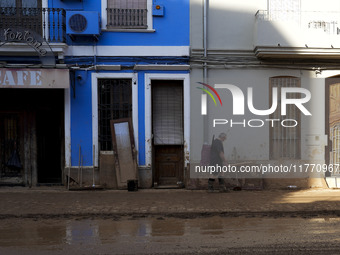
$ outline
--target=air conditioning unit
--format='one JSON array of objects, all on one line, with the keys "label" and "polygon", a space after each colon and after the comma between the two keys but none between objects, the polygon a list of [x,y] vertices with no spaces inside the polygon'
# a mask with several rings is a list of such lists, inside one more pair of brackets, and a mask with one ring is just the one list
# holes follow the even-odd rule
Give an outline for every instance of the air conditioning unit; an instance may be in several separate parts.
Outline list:
[{"label": "air conditioning unit", "polygon": [[72,36],[79,35],[87,35],[98,36],[100,33],[100,17],[98,12],[90,11],[67,11],[66,14],[66,32],[67,34]]}]

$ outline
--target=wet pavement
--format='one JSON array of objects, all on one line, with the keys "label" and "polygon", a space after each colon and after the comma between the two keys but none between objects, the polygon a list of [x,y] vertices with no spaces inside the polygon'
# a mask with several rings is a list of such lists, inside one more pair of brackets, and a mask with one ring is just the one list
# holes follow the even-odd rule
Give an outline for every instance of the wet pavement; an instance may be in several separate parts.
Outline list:
[{"label": "wet pavement", "polygon": [[0,254],[12,255],[17,254],[143,254],[325,254],[340,254],[340,190],[322,189],[298,190],[234,191],[227,193],[211,193],[201,190],[141,190],[134,192],[112,190],[68,191],[63,187],[21,188],[0,187]]},{"label": "wet pavement", "polygon": [[340,250],[339,240],[340,236],[340,218],[324,217],[316,218],[284,217],[280,218],[266,217],[226,217],[215,216],[202,218],[185,219],[162,217],[152,217],[132,218],[126,217],[111,219],[76,218],[72,219],[0,219],[0,254],[140,254],[339,254]]},{"label": "wet pavement", "polygon": [[0,219],[21,217],[26,218],[49,218],[53,217],[62,218],[67,218],[76,216],[101,217],[130,216],[168,216],[190,218],[204,216],[224,215],[235,216],[251,214],[278,216],[293,214],[299,216],[329,215],[340,216],[340,190],[324,189],[294,190],[235,191],[227,193],[209,193],[203,190],[168,190],[154,189],[131,192],[121,190],[67,191],[64,187],[54,188],[9,188],[0,187]]}]

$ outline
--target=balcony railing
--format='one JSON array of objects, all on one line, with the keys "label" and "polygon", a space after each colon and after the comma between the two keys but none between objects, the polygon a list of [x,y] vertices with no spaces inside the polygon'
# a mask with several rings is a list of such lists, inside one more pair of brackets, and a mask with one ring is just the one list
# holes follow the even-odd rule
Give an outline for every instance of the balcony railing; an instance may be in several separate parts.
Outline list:
[{"label": "balcony railing", "polygon": [[255,15],[258,20],[270,21],[293,22],[302,29],[307,29],[311,31],[318,31],[323,32],[327,34],[334,35],[340,35],[340,12],[324,12],[312,11],[308,12],[303,11],[297,12],[299,11],[277,11],[259,10]]},{"label": "balcony railing", "polygon": [[39,35],[48,42],[61,43],[66,43],[66,13],[64,9],[58,8],[24,8],[4,7],[0,7],[0,29],[15,29],[28,30],[33,31]]},{"label": "balcony railing", "polygon": [[146,29],[147,27],[147,9],[123,9],[113,8],[109,8],[107,9],[108,19],[107,28],[129,29]]}]

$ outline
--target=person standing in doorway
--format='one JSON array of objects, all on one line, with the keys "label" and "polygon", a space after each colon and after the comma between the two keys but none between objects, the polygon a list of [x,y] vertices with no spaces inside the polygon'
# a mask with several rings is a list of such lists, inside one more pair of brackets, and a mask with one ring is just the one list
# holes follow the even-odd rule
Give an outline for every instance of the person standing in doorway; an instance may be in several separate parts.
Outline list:
[{"label": "person standing in doorway", "polygon": [[[217,165],[221,167],[227,163],[225,158],[224,155],[224,149],[223,142],[227,139],[227,135],[224,133],[220,133],[218,137],[219,138],[214,139],[211,146],[210,155],[210,166],[214,166],[216,167]],[[219,177],[218,177],[219,185],[219,189],[222,193],[223,192],[227,191],[225,185],[223,178]],[[215,181],[215,178],[209,178],[208,183],[208,191],[213,191],[213,185]],[[214,175],[218,176],[217,172],[215,172]]]}]

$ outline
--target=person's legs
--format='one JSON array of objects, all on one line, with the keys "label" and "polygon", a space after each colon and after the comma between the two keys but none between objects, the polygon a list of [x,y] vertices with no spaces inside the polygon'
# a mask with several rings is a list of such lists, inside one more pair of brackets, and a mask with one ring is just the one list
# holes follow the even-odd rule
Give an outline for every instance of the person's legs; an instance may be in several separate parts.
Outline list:
[{"label": "person's legs", "polygon": [[218,178],[219,184],[219,190],[222,192],[226,192],[227,190],[225,186],[225,183],[223,178]]},{"label": "person's legs", "polygon": [[208,191],[213,191],[213,186],[215,179],[211,178],[209,178],[208,181]]}]

